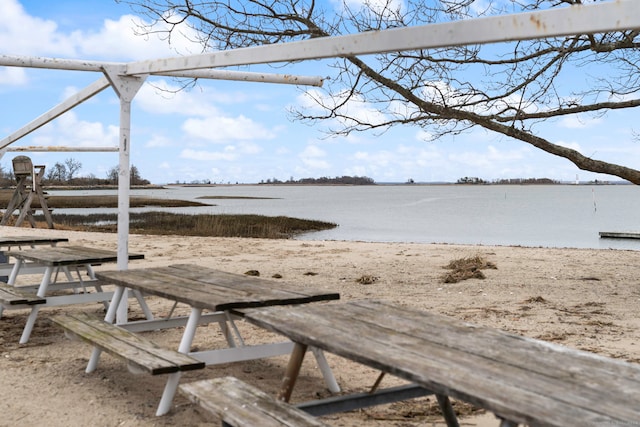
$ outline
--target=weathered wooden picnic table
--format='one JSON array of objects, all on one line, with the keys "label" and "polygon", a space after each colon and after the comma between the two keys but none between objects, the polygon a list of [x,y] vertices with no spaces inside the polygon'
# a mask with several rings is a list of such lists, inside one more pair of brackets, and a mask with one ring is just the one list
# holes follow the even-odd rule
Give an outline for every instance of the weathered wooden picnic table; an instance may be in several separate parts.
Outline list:
[{"label": "weathered wooden picnic table", "polygon": [[[175,305],[182,302],[191,308],[189,316],[172,316],[173,311],[165,318],[121,323],[117,325],[132,332],[161,329],[179,326],[185,326],[178,352],[187,354],[209,365],[242,361],[288,354],[293,350],[293,343],[289,341],[268,344],[246,345],[235,322],[236,318],[229,310],[280,305],[288,306],[339,299],[339,294],[334,292],[307,290],[269,280],[226,272],[190,264],[170,265],[172,266],[95,272],[96,277],[106,284],[115,284],[116,288],[105,319],[108,324],[114,322],[118,305],[126,289],[138,291],[144,295],[153,295],[173,301]],[[191,352],[191,347],[198,325],[217,322],[223,331],[228,347]],[[169,375],[157,412],[160,416],[169,411],[174,396],[177,390],[181,372],[176,372]],[[329,388],[334,391],[340,391],[322,352],[316,351],[315,356]],[[101,348],[95,347],[86,371],[91,372],[96,368],[101,352]]]},{"label": "weathered wooden picnic table", "polygon": [[[625,362],[562,346],[460,321],[452,318],[382,302],[356,301],[347,303],[280,308],[276,307],[242,310],[246,320],[261,327],[285,335],[296,343],[284,380],[280,398],[288,402],[307,346],[313,346],[418,384],[437,396],[449,426],[457,426],[457,420],[449,402],[449,397],[465,401],[494,413],[502,420],[503,427],[521,424],[532,426],[630,426],[640,424],[640,365]],[[314,403],[297,406],[313,411]]]},{"label": "weathered wooden picnic table", "polygon": [[[0,237],[0,248],[3,252],[0,252],[0,280],[5,282],[8,280],[8,276],[13,268],[13,264],[10,264],[7,257],[4,253],[4,248],[9,250],[13,247],[20,249],[27,247],[34,248],[32,247],[44,245],[54,247],[59,243],[64,242],[68,242],[68,238],[48,237],[22,236],[6,236],[4,237]],[[34,272],[41,271],[41,266],[33,265],[34,269],[31,270]]]},{"label": "weathered wooden picnic table", "polygon": [[[20,342],[27,343],[40,309],[46,307],[93,302],[108,302],[114,293],[103,291],[101,284],[96,278],[92,265],[117,262],[117,251],[99,249],[81,246],[57,246],[5,252],[7,255],[15,260],[7,285],[2,286],[0,296],[0,318],[4,309],[31,308]],[[15,286],[18,275],[34,272],[27,268],[33,264],[44,268],[40,284]],[[143,254],[129,254],[129,260],[144,259]],[[58,281],[58,275],[61,271],[65,276],[67,281]],[[29,298],[23,303],[18,299],[11,297],[13,296]],[[51,293],[72,289],[72,293],[63,292],[55,295]],[[87,278],[82,277],[81,269],[85,270]],[[73,277],[72,271],[77,274],[77,279]],[[92,287],[95,292],[88,292]]]}]

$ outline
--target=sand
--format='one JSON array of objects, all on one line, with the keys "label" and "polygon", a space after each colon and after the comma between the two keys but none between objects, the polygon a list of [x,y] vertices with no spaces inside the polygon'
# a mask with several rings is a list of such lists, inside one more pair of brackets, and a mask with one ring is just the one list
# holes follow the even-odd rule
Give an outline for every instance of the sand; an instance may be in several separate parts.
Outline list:
[{"label": "sand", "polygon": [[[241,274],[249,270],[258,270],[263,278],[290,283],[300,287],[339,291],[343,301],[370,298],[418,308],[635,363],[640,362],[640,319],[637,315],[640,298],[640,251],[599,250],[421,244],[244,239],[130,235],[129,251],[144,253],[147,259],[131,262],[130,268],[189,262]],[[99,303],[42,310],[28,345],[17,344],[28,311],[8,309],[0,321],[0,426],[195,426],[220,425],[214,419],[179,395],[170,414],[162,417],[154,416],[165,378],[130,374],[122,361],[105,354],[96,373],[83,373],[91,350],[88,345],[70,340],[47,319],[52,314],[74,309],[102,314],[103,308]],[[432,397],[416,400],[323,417],[332,426],[443,426]],[[182,382],[232,374],[271,393],[277,393],[288,357],[282,357],[226,365],[186,374]],[[342,388],[347,391],[365,391],[373,384],[379,373],[330,354],[327,358]],[[443,284],[444,268],[451,260],[478,255],[496,264],[497,269],[484,271],[486,278]],[[117,237],[111,234],[22,229],[0,227],[4,236],[29,234],[68,237],[71,244],[116,249]],[[330,395],[311,357],[307,357],[292,399],[297,402]],[[496,418],[459,403],[455,405],[463,414],[461,424],[467,426],[498,426]],[[224,340],[215,325],[200,327],[194,346],[224,346]],[[278,337],[240,321],[239,326],[248,342],[277,341]],[[147,334],[160,344],[177,348],[182,330],[167,330]],[[154,310],[167,312],[171,303],[153,297],[149,302]],[[401,384],[399,380],[386,376],[382,386]],[[364,275],[377,278],[371,285],[358,282]],[[131,316],[141,316],[137,305],[131,304]],[[23,276],[22,283],[38,281],[37,277]],[[101,265],[95,269],[114,269],[116,265]]]}]

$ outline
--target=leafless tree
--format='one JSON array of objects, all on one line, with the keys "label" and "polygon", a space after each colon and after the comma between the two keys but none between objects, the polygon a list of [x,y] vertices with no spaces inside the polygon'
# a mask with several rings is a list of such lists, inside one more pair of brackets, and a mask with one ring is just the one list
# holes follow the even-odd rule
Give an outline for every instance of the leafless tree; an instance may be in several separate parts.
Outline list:
[{"label": "leafless tree", "polygon": [[[536,125],[543,121],[574,115],[602,115],[611,110],[632,108],[640,106],[640,39],[638,30],[600,34],[580,34],[572,36],[480,46],[456,47],[391,53],[360,57],[337,58],[333,63],[335,74],[322,92],[315,92],[314,100],[321,109],[300,109],[294,112],[295,118],[312,121],[334,119],[340,124],[330,131],[340,134],[376,129],[381,132],[393,126],[407,124],[423,127],[434,139],[447,134],[454,134],[478,127],[530,144],[548,153],[568,159],[580,169],[617,176],[640,185],[640,171],[586,156],[575,150],[552,142],[552,136],[540,136]],[[557,7],[577,7],[600,0],[512,0],[490,1],[458,0],[377,0],[345,1],[338,14],[334,2],[309,0],[120,0],[153,22],[148,27],[140,28],[141,33],[164,33],[170,43],[173,33],[185,23],[196,30],[204,51],[236,48],[447,21],[473,17]],[[350,102],[369,102],[379,114],[364,118],[350,113]],[[566,82],[580,79],[583,90],[568,93]]]},{"label": "leafless tree", "polygon": [[57,161],[53,166],[48,169],[46,173],[46,179],[51,183],[55,183],[59,184],[65,182],[67,177],[67,170],[65,165]]},{"label": "leafless tree", "polygon": [[67,158],[64,163],[66,166],[66,179],[67,181],[71,181],[75,176],[78,171],[82,168],[82,163],[79,161],[75,159],[71,158]]}]

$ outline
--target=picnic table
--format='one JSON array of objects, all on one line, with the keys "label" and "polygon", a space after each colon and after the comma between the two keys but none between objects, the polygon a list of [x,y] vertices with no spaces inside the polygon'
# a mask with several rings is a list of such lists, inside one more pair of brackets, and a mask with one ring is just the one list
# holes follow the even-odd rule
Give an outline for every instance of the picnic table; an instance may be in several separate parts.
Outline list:
[{"label": "picnic table", "polygon": [[[24,236],[11,236],[9,237],[0,237],[0,249],[6,248],[8,251],[13,247],[20,249],[24,247],[32,247],[43,245],[54,247],[61,242],[68,242],[68,238]],[[7,282],[9,274],[13,268],[12,264],[8,263],[8,259],[4,252],[4,250],[0,252],[0,281]],[[37,268],[31,271],[39,271]],[[38,267],[34,265],[33,267]]]},{"label": "picnic table", "polygon": [[[235,322],[237,317],[231,314],[232,309],[286,305],[294,305],[339,299],[339,294],[334,292],[306,290],[276,283],[270,280],[225,272],[206,267],[188,264],[170,265],[172,266],[95,272],[96,277],[105,283],[115,284],[116,288],[105,319],[108,324],[114,322],[118,305],[126,289],[138,291],[144,295],[153,295],[173,301],[174,305],[182,303],[190,307],[190,314],[186,316],[173,316],[171,312],[168,317],[134,321],[117,324],[122,328],[134,332],[181,326],[185,326],[178,351],[193,357],[209,365],[228,363],[289,354],[294,347],[291,341],[247,346]],[[223,331],[228,347],[191,352],[191,347],[198,325],[217,321]],[[181,372],[174,372],[169,375],[156,415],[163,415],[168,411],[179,384]],[[322,353],[316,350],[315,355],[329,388],[336,392],[340,390]],[[96,346],[87,367],[87,372],[93,371],[97,365],[102,350]]]},{"label": "picnic table", "polygon": [[[279,398],[289,401],[307,346],[313,346],[420,385],[436,395],[449,426],[459,425],[448,397],[465,401],[492,412],[502,419],[502,426],[528,425],[533,426],[636,426],[640,421],[640,365],[625,362],[562,346],[460,321],[452,318],[382,302],[368,301],[355,302],[282,308],[272,307],[239,311],[248,322],[289,337],[295,344]],[[314,401],[297,407],[313,411]]]},{"label": "picnic table", "polygon": [[[57,246],[48,248],[40,247],[32,249],[6,252],[7,256],[16,259],[7,284],[1,288],[0,301],[0,317],[3,310],[9,308],[30,308],[31,310],[20,340],[21,345],[28,341],[40,309],[46,307],[93,302],[102,302],[107,303],[111,298],[114,292],[105,292],[96,277],[92,265],[117,262],[117,252],[115,251],[79,246]],[[44,269],[40,283],[35,285],[27,285],[15,286],[18,275],[34,273],[28,267],[36,265]],[[129,254],[129,260],[144,259],[142,254]],[[65,276],[67,281],[59,281],[58,276],[61,271]],[[87,278],[83,278],[81,269],[85,270]],[[57,292],[73,289],[73,293]],[[76,272],[77,280],[73,276],[72,272]],[[88,292],[90,288],[95,289],[93,293]],[[24,301],[18,298],[24,296]]]}]

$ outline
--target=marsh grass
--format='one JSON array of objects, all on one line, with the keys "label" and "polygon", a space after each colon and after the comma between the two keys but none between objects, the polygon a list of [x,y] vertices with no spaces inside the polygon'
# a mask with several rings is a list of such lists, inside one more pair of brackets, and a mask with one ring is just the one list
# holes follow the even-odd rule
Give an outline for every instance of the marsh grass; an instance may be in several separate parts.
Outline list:
[{"label": "marsh grass", "polygon": [[[335,228],[337,225],[333,223],[280,216],[273,217],[258,215],[195,215],[160,212],[146,212],[144,213],[130,213],[130,233],[139,234],[200,236],[221,237],[243,237],[281,239],[286,239],[307,232],[318,231]],[[111,232],[117,232],[117,214],[102,214],[74,215],[60,214],[54,216],[55,227],[59,229],[68,229],[84,231]],[[41,216],[35,215],[36,220],[43,221]]]},{"label": "marsh grass", "polygon": [[[333,223],[280,216],[272,217],[258,215],[242,215],[178,214],[154,211],[142,213],[130,213],[130,221],[129,228],[131,233],[140,234],[198,236],[226,237],[287,238],[308,232],[319,231],[338,227]],[[53,211],[54,228],[84,231],[117,232],[117,214],[93,214],[83,215],[57,214]],[[104,195],[98,196],[85,195],[81,196],[51,196],[47,203],[50,208],[70,208],[74,209],[91,208],[113,208],[118,206],[118,195]],[[213,205],[183,200],[131,196],[130,207],[174,207],[211,206]],[[0,206],[7,206],[13,194],[13,190],[0,190]],[[33,215],[40,228],[47,228],[42,215]],[[15,214],[8,225],[12,225],[16,218]],[[32,207],[38,208],[37,199]],[[226,196],[222,198],[244,198]]]},{"label": "marsh grass", "polygon": [[[118,206],[118,195],[109,195],[91,196],[84,195],[82,196],[49,196],[47,202],[48,208],[69,208],[73,209],[88,208],[114,208]],[[175,207],[210,206],[211,205],[198,202],[175,199],[163,199],[148,197],[130,196],[130,207],[148,207],[152,206]],[[7,206],[13,194],[13,190],[2,190],[0,193],[0,206],[5,207]],[[32,206],[36,208],[40,207],[39,201],[36,197],[33,202]]]}]

